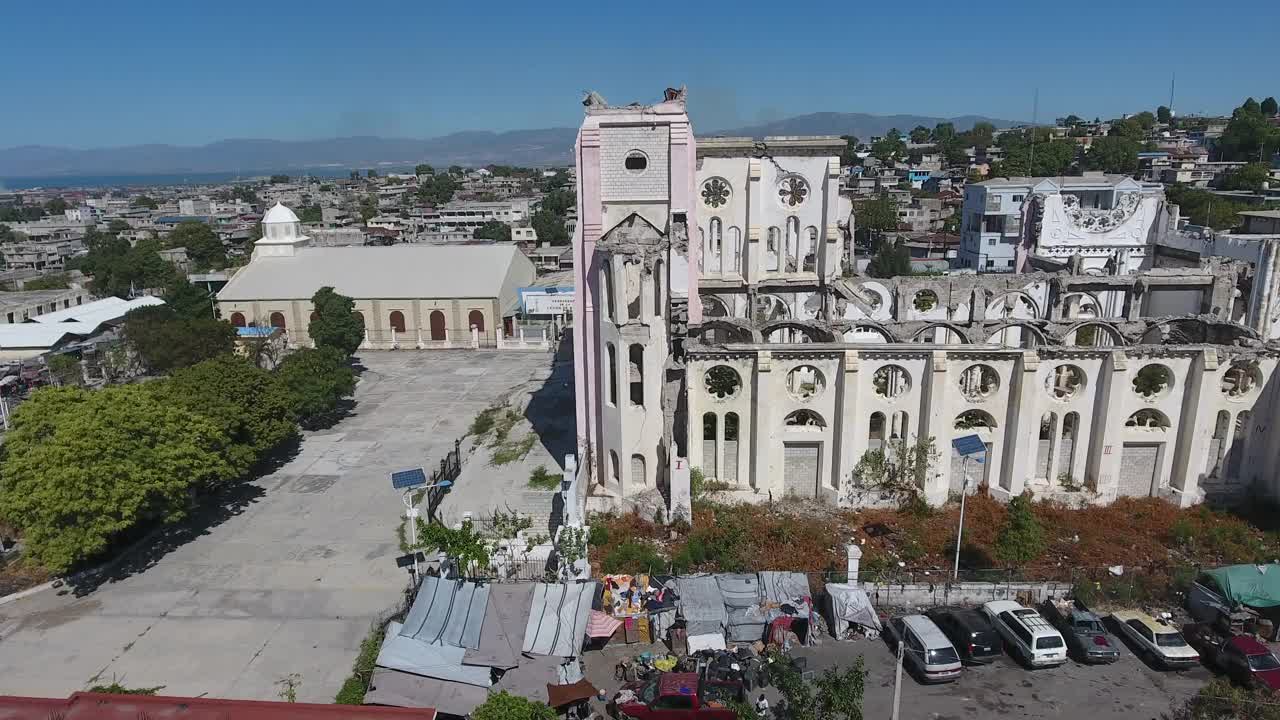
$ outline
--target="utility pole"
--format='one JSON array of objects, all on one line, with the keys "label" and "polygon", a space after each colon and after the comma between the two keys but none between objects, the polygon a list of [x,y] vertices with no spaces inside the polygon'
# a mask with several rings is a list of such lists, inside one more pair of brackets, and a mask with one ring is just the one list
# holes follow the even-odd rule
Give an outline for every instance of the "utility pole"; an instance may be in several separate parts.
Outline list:
[{"label": "utility pole", "polygon": [[964,467],[964,478],[962,488],[959,521],[957,535],[953,575],[953,581],[958,580],[958,572],[960,551],[962,539],[965,505],[967,494],[967,489],[970,483],[969,471],[968,470],[969,456],[965,456],[963,461]]},{"label": "utility pole", "polygon": [[905,638],[900,638],[897,643],[896,666],[892,712],[891,720],[899,720],[900,699],[902,678]]}]

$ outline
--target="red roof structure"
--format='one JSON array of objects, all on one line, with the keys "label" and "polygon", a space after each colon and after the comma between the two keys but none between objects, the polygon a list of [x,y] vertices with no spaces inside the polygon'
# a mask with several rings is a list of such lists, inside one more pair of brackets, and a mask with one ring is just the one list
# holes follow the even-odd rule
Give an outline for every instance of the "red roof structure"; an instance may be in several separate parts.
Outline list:
[{"label": "red roof structure", "polygon": [[63,720],[135,720],[142,718],[157,720],[300,720],[306,718],[341,720],[379,720],[389,718],[408,720],[436,720],[435,709],[414,709],[373,706],[332,705],[301,703],[115,694],[78,692],[65,699],[10,696],[0,696],[0,720],[49,720],[54,717]]}]

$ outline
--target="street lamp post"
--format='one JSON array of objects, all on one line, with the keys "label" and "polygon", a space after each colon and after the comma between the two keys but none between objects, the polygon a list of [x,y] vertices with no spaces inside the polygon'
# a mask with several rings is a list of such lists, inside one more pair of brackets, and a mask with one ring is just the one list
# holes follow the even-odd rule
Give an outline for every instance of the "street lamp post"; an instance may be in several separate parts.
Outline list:
[{"label": "street lamp post", "polygon": [[408,537],[410,553],[414,556],[411,571],[414,586],[416,587],[419,574],[419,569],[416,548],[416,521],[420,514],[412,495],[417,492],[422,490],[425,498],[427,491],[436,488],[449,488],[453,483],[449,480],[443,480],[434,484],[417,486],[405,488],[402,494],[402,499],[406,509],[405,516],[409,526]]},{"label": "street lamp post", "polygon": [[969,457],[965,456],[963,464],[964,468],[964,476],[961,495],[961,501],[954,562],[953,575],[953,581],[958,580],[958,572],[960,551],[962,539],[965,505],[970,480],[968,467]]}]

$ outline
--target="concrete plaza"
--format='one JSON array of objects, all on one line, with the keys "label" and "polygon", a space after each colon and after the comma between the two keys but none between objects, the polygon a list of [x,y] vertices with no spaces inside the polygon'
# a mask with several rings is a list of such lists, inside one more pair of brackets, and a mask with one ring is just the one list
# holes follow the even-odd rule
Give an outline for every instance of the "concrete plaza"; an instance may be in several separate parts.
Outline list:
[{"label": "concrete plaza", "polygon": [[297,449],[272,472],[229,493],[222,507],[196,518],[136,552],[106,577],[86,587],[53,589],[0,606],[0,694],[62,696],[99,682],[138,687],[164,686],[163,694],[277,700],[280,680],[296,672],[301,678],[297,700],[331,703],[374,619],[401,602],[408,577],[395,566],[397,517],[403,513],[399,494],[389,486],[390,470],[436,465],[478,412],[512,389],[546,377],[552,360],[549,353],[458,351],[364,352],[359,359],[365,365],[351,414],[329,430],[305,433]]}]

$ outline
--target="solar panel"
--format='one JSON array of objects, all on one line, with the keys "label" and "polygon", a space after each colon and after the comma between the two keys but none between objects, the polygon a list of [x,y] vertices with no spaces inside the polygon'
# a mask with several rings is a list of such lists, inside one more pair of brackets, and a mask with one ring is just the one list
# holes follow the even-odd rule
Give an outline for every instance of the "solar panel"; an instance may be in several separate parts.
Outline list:
[{"label": "solar panel", "polygon": [[954,438],[952,441],[953,447],[961,456],[968,456],[986,452],[986,446],[978,435],[973,434]]},{"label": "solar panel", "polygon": [[427,479],[424,471],[421,467],[409,470],[399,471],[391,473],[392,484],[394,489],[404,489],[427,484]]}]

